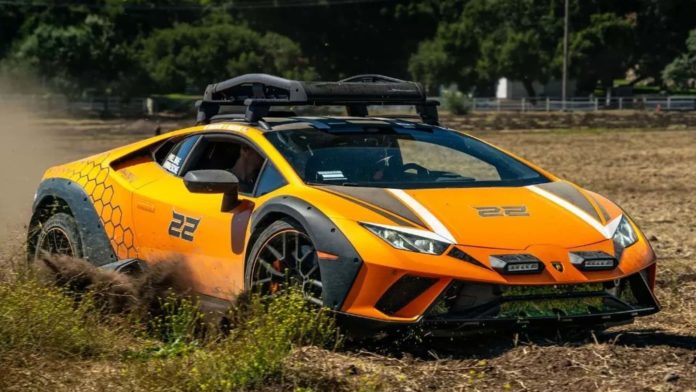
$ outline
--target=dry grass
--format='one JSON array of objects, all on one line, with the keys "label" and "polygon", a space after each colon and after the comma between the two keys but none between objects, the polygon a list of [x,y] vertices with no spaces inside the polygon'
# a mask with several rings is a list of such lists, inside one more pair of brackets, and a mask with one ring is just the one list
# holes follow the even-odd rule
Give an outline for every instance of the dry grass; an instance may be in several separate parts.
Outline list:
[{"label": "dry grass", "polygon": [[[81,260],[63,257],[38,261],[40,269],[28,269],[17,262],[7,263],[0,284],[0,365],[3,369],[0,390],[95,390],[107,387],[112,390],[223,391],[255,388],[269,382],[284,385],[285,359],[295,347],[311,345],[328,346],[338,341],[333,321],[329,314],[309,306],[300,293],[292,291],[271,300],[242,296],[227,316],[233,327],[221,329],[209,321],[190,298],[165,282],[177,282],[170,275],[179,269],[174,266],[156,269],[134,278],[100,270]],[[294,383],[315,384],[300,377],[292,379]]]},{"label": "dry grass", "polygon": [[556,112],[529,112],[525,113],[515,112],[473,112],[466,116],[455,116],[443,115],[443,122],[455,129],[463,131],[521,130],[542,130],[557,129],[561,130],[616,129],[692,129],[696,127],[696,112],[660,112],[624,110],[625,111],[573,112],[564,113]]}]

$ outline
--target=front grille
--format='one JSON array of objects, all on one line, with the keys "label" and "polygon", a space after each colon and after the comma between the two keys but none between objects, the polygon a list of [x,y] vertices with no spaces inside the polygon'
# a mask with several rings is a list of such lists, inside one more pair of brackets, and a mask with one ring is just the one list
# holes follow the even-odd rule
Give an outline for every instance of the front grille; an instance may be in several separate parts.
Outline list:
[{"label": "front grille", "polygon": [[426,314],[426,318],[435,319],[501,320],[513,320],[543,318],[555,318],[599,315],[658,307],[644,279],[638,273],[623,279],[609,282],[571,285],[544,285],[538,286],[484,284],[460,281],[453,282],[434,303]]},{"label": "front grille", "polygon": [[405,275],[392,285],[379,300],[375,306],[377,309],[386,314],[391,315],[397,312],[416,298],[438,281],[434,278]]}]

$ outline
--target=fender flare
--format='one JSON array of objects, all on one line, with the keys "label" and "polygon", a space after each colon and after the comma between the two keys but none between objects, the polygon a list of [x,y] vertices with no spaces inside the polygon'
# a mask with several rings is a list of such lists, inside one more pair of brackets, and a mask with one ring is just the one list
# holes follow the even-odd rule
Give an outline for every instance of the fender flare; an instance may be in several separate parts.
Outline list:
[{"label": "fender flare", "polygon": [[281,214],[290,217],[300,223],[307,232],[317,250],[338,256],[336,260],[319,259],[320,272],[323,286],[322,298],[324,305],[335,310],[340,310],[354,282],[363,263],[362,259],[349,240],[327,216],[316,207],[305,201],[293,196],[278,196],[269,200],[252,213],[250,227],[252,233],[256,232],[258,225],[269,215]]},{"label": "fender flare", "polygon": [[[73,181],[61,178],[49,178],[42,181],[38,188],[32,208],[32,224],[36,219],[37,209],[46,198],[55,198],[63,200],[68,206],[77,224],[81,238],[83,255],[85,259],[98,266],[113,262],[118,259],[106,234],[102,222],[93,205],[91,200],[82,187]],[[30,223],[29,232],[29,242],[35,235]]]}]

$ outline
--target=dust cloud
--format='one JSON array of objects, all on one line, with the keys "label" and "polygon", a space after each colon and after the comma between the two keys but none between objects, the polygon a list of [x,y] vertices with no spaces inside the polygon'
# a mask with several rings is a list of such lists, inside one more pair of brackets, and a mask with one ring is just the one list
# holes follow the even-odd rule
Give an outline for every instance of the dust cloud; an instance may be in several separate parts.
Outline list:
[{"label": "dust cloud", "polygon": [[[75,117],[67,113],[59,113],[53,105],[49,114],[43,112],[40,94],[46,94],[35,82],[20,80],[9,80],[0,76],[0,255],[10,249],[19,249],[23,247],[34,194],[43,174],[48,167],[69,162],[152,136],[156,129],[166,131],[190,125],[192,121],[175,119],[166,120],[138,118],[101,119],[94,116]],[[19,96],[13,94],[26,91],[39,92],[35,97]]]},{"label": "dust cloud", "polygon": [[44,127],[39,113],[35,112],[30,105],[18,103],[12,96],[13,91],[0,79],[0,243],[5,250],[10,245],[23,241],[25,236],[25,227],[30,216],[33,195],[45,169],[52,165],[74,159],[67,151],[55,148],[57,140]]},{"label": "dust cloud", "polygon": [[189,280],[190,272],[180,260],[167,260],[153,263],[144,271],[134,275],[115,272],[101,269],[86,261],[65,256],[43,257],[37,260],[35,266],[39,278],[47,283],[52,283],[64,288],[76,295],[91,293],[98,308],[107,313],[126,313],[139,310],[150,316],[164,314],[162,307],[162,300],[172,295],[183,297],[189,297],[191,284]]}]

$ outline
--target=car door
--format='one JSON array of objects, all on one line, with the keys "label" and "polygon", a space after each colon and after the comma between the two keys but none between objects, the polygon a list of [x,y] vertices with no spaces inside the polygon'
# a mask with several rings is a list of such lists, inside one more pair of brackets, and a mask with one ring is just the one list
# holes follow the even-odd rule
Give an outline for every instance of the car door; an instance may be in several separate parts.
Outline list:
[{"label": "car door", "polygon": [[243,289],[244,277],[245,236],[250,215],[256,203],[252,188],[240,189],[237,204],[230,210],[223,210],[223,194],[192,193],[186,186],[183,178],[187,172],[194,170],[230,170],[240,157],[234,154],[243,146],[253,149],[263,157],[260,152],[247,141],[239,137],[215,133],[191,136],[180,141],[174,146],[161,163],[152,162],[160,167],[162,175],[156,180],[140,188],[134,196],[134,219],[138,232],[140,252],[148,262],[158,263],[164,261],[175,264],[183,283],[192,286],[196,292],[213,297],[229,299]]}]

